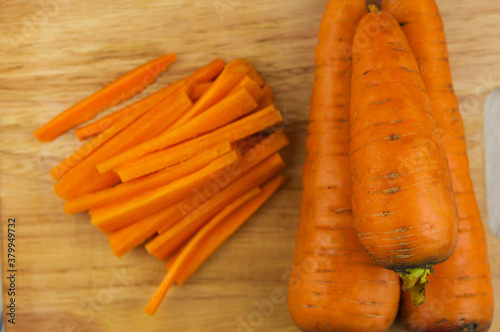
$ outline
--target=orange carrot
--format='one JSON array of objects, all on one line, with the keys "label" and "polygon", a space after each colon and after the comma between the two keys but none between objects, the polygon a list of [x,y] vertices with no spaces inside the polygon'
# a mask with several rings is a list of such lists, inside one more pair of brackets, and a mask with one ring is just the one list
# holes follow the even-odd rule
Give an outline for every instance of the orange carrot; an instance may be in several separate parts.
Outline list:
[{"label": "orange carrot", "polygon": [[198,100],[208,89],[210,89],[213,84],[214,83],[210,81],[208,82],[204,82],[196,84],[193,88],[190,98],[194,101]]},{"label": "orange carrot", "polygon": [[211,107],[223,99],[240,80],[248,73],[249,69],[245,62],[242,60],[235,60],[226,65],[224,69],[214,82],[214,83],[211,87],[195,104],[172,128],[175,129],[185,125],[187,122]]},{"label": "orange carrot", "polygon": [[206,236],[211,230],[235,211],[251,199],[259,195],[261,191],[259,187],[256,187],[241,196],[227,206],[220,212],[199,232],[193,238],[187,245],[184,251],[180,255],[180,256],[174,263],[171,270],[166,275],[156,293],[146,307],[146,312],[151,315],[155,313],[169,289],[173,284],[177,275],[191,252],[196,246],[199,240]]},{"label": "orange carrot", "polygon": [[70,129],[78,125],[91,119],[104,109],[118,104],[130,98],[141,91],[148,85],[155,81],[156,77],[167,68],[170,64],[176,60],[176,55],[173,53],[158,58],[138,67],[117,79],[106,86],[102,89],[66,110],[35,131],[34,135],[40,142],[47,142],[53,140]]},{"label": "orange carrot", "polygon": [[104,173],[113,169],[114,170],[119,167],[142,156],[152,152],[166,148],[206,133],[223,126],[228,123],[246,114],[256,107],[257,103],[245,89],[239,90],[239,92],[225,98],[185,125],[173,130],[169,130],[158,136],[150,140],[146,141],[103,162],[97,166],[99,172]]},{"label": "orange carrot", "polygon": [[[211,200],[207,193],[203,194],[198,191],[191,194],[176,204],[169,207],[155,214],[108,234],[109,239],[112,251],[119,257],[135,247],[158,232],[163,233],[182,219],[190,212],[194,211],[197,205],[203,203],[200,200],[200,195],[202,200]],[[280,131],[264,139],[242,156],[242,172],[232,172],[229,181],[226,186],[232,183],[244,174],[255,167],[290,143],[285,135]]]},{"label": "orange carrot", "polygon": [[256,101],[258,101],[262,98],[263,94],[262,90],[256,81],[255,81],[247,75],[245,77],[241,79],[239,83],[235,85],[233,89],[229,92],[228,96],[230,96],[237,93],[242,89],[244,89],[248,91]]},{"label": "orange carrot", "polygon": [[193,83],[197,84],[214,80],[221,72],[225,68],[225,63],[222,59],[218,58],[208,64],[195,71],[195,72],[185,78],[184,80],[189,83]]},{"label": "orange carrot", "polygon": [[[272,178],[285,166],[279,154],[275,154],[267,160],[263,162],[248,172],[214,196],[204,204],[200,206],[194,206],[195,210],[190,213],[180,222],[176,224],[165,232],[159,235],[146,244],[146,248],[150,254],[162,260],[170,256],[187,240],[192,236],[212,217],[225,206],[253,187],[259,186]],[[217,191],[220,187],[216,185]]]},{"label": "orange carrot", "polygon": [[57,195],[67,200],[70,200],[80,196],[107,188],[120,182],[119,178],[114,172],[108,172],[104,174],[99,174],[96,165],[106,159],[158,135],[164,131],[192,105],[188,95],[183,90],[170,97],[165,99],[126,128],[112,138],[83,160],[66,174],[54,187]]},{"label": "orange carrot", "polygon": [[257,111],[265,108],[270,106],[274,104],[274,95],[271,88],[267,85],[263,85],[265,86],[262,89],[262,94],[261,98],[258,102],[258,106],[256,110]]},{"label": "orange carrot", "polygon": [[[432,266],[449,259],[457,243],[457,212],[449,168],[444,150],[436,131],[429,100],[416,60],[398,23],[387,11],[378,12],[373,4],[371,10],[360,22],[354,41],[352,83],[350,161],[352,173],[352,195],[354,226],[359,241],[377,265],[399,273],[404,282],[403,290],[411,290],[414,303],[418,305],[424,302],[426,278]],[[367,37],[371,47],[366,47]],[[381,33],[373,33],[374,29]]]},{"label": "orange carrot", "polygon": [[93,209],[118,201],[130,198],[136,195],[158,187],[193,173],[208,165],[212,161],[221,156],[228,153],[232,148],[231,143],[225,142],[215,147],[196,155],[192,158],[180,163],[164,169],[159,172],[105,189],[97,192],[81,196],[73,200],[67,202],[64,206],[65,212],[69,214],[81,212],[86,210]]},{"label": "orange carrot", "polygon": [[[166,268],[170,269],[181,254],[185,255],[180,271],[176,275],[175,280],[178,285],[184,284],[199,268],[235,231],[241,227],[243,223],[251,217],[272,195],[287,179],[283,176],[279,176],[262,186],[260,194],[247,202],[219,224],[214,222],[214,218],[198,233],[171,258],[166,263]],[[190,248],[186,248],[189,244]]]},{"label": "orange carrot", "polygon": [[227,125],[212,132],[169,148],[152,153],[139,158],[132,162],[117,168],[116,171],[121,177],[127,177],[127,174],[148,174],[186,159],[201,151],[212,147],[223,142],[228,141],[232,143],[253,134],[282,122],[281,114],[272,107],[263,110],[250,115]]},{"label": "orange carrot", "polygon": [[116,111],[101,119],[91,123],[83,127],[75,129],[75,132],[80,141],[101,133],[133,112],[139,112],[144,109],[149,109],[163,99],[169,96],[183,88],[187,90],[188,86],[184,80],[180,80],[158,91],[153,94],[131,104],[121,109]]},{"label": "orange carrot", "polygon": [[420,66],[423,79],[431,103],[433,116],[450,165],[453,187],[456,199],[459,218],[459,232],[457,246],[450,259],[434,267],[434,274],[429,277],[429,283],[426,288],[426,302],[417,307],[412,304],[408,293],[402,297],[401,318],[410,331],[488,331],[493,316],[494,302],[488,253],[484,230],[471,179],[463,122],[459,109],[459,103],[453,87],[443,22],[437,4],[432,0],[422,0],[417,2],[405,0],[391,1],[385,0],[382,6],[389,11],[393,11],[404,32]]},{"label": "orange carrot", "polygon": [[352,61],[350,53],[344,53],[343,44],[352,45],[356,26],[366,11],[365,0],[329,0],[321,22],[315,56],[315,79],[312,92],[306,143],[306,159],[302,173],[303,188],[300,215],[300,223],[297,235],[294,259],[289,283],[288,302],[292,319],[299,328],[305,331],[386,331],[393,322],[397,313],[400,294],[398,276],[393,272],[376,266],[358,242],[352,225],[351,202],[351,174],[349,168],[349,115]]},{"label": "orange carrot", "polygon": [[189,90],[189,86],[183,81],[179,81],[138,102],[131,105],[126,108],[130,113],[118,121],[108,128],[102,133],[84,145],[74,153],[58,165],[51,170],[51,175],[54,180],[59,180],[70,170],[85,158],[96,150],[102,145],[119,133],[147,112],[162,102],[161,107],[170,102],[168,98],[175,93],[180,91]]},{"label": "orange carrot", "polygon": [[112,203],[96,209],[91,209],[92,223],[103,232],[109,232],[120,228],[160,211],[164,208],[172,205],[186,196],[194,189],[204,185],[212,180],[212,176],[216,173],[231,166],[239,160],[237,152],[233,151],[218,158],[202,169],[183,178],[162,186],[143,193],[139,193],[135,196],[129,199]]}]

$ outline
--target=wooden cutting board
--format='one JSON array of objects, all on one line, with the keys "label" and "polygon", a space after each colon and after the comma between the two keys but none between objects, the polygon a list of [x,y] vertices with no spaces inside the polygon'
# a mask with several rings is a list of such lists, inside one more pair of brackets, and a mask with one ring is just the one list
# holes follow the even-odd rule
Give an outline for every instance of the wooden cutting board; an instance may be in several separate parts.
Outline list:
[{"label": "wooden cutting board", "polygon": [[[6,235],[8,218],[16,218],[17,317],[16,325],[6,324],[9,331],[296,331],[288,312],[285,295],[288,286],[284,280],[291,266],[296,231],[298,226],[301,189],[300,175],[305,153],[304,145],[313,72],[313,55],[318,27],[327,0],[253,0],[181,0],[105,1],[47,0],[43,1],[11,0],[0,3],[0,127],[2,266],[2,286],[6,287]],[[285,171],[292,179],[244,227],[235,234],[185,286],[173,288],[155,318],[148,317],[142,310],[165,273],[163,265],[140,248],[118,260],[109,249],[107,238],[91,225],[86,214],[67,216],[62,210],[63,201],[54,195],[49,170],[80,145],[72,131],[51,143],[42,145],[33,138],[32,132],[44,122],[131,68],[172,50],[178,53],[179,60],[146,93],[153,91],[217,57],[229,60],[239,57],[249,58],[276,93],[277,105],[285,114],[287,134],[293,143],[282,153],[289,167]],[[500,21],[500,3],[496,0],[440,0],[440,4],[448,36],[455,87],[459,96],[466,125],[473,179],[482,214],[486,217],[483,163],[482,105],[489,91],[500,86],[500,37],[498,25]],[[496,296],[500,299],[500,241],[488,235]],[[500,331],[500,311],[498,311],[491,331]],[[263,316],[258,308],[272,300]],[[2,300],[10,301],[5,291]],[[405,331],[397,326],[391,331]]]}]

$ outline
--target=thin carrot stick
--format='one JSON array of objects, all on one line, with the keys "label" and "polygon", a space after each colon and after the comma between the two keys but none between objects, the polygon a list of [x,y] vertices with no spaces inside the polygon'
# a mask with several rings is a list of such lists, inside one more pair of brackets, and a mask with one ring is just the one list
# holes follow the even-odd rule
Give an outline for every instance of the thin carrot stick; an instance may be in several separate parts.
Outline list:
[{"label": "thin carrot stick", "polygon": [[281,114],[272,107],[268,108],[245,117],[218,129],[212,132],[169,148],[148,154],[114,170],[122,177],[126,178],[128,173],[133,174],[141,174],[145,175],[163,168],[169,165],[175,164],[203,150],[208,149],[225,141],[234,142],[282,122]]},{"label": "thin carrot stick", "polygon": [[121,109],[116,111],[101,119],[91,123],[83,127],[75,129],[75,132],[80,141],[101,133],[130,114],[130,113],[137,112],[144,108],[148,109],[157,104],[158,102],[183,88],[186,89],[190,86],[184,81],[180,80],[152,94]]},{"label": "thin carrot stick", "polygon": [[84,195],[68,202],[63,206],[66,213],[71,214],[93,209],[118,201],[136,196],[136,195],[169,183],[175,180],[180,179],[201,169],[217,158],[231,151],[232,147],[229,142],[225,142],[211,149],[204,151],[190,159],[180,163],[164,169],[159,172],[108,188],[97,192]]},{"label": "thin carrot stick", "polygon": [[199,99],[208,89],[210,89],[213,84],[214,83],[210,81],[208,82],[204,82],[196,84],[193,88],[192,92],[190,96],[191,100],[195,101]]},{"label": "thin carrot stick", "polygon": [[222,59],[218,58],[206,65],[197,70],[185,78],[186,82],[198,84],[204,82],[208,82],[214,80],[221,72],[225,68],[225,63]]},{"label": "thin carrot stick", "polygon": [[[155,214],[140,220],[120,229],[110,233],[108,235],[112,251],[119,257],[132,249],[154,235],[157,231],[161,233],[167,230],[189,214],[190,212],[194,211],[196,206],[204,201],[211,199],[213,195],[205,194],[197,191],[184,198],[179,202]],[[285,135],[280,131],[264,139],[242,156],[242,172],[232,172],[228,182],[222,182],[222,187],[229,185],[235,181],[241,176],[261,163],[290,143]]]},{"label": "thin carrot stick", "polygon": [[143,193],[139,193],[135,196],[129,199],[109,204],[99,208],[92,210],[92,223],[103,232],[107,233],[113,231],[160,211],[164,208],[177,202],[191,193],[193,189],[200,187],[211,181],[214,174],[229,167],[233,164],[237,163],[239,156],[235,151],[231,152],[216,159],[207,166],[196,172],[178,180]]},{"label": "thin carrot stick", "polygon": [[[99,172],[104,173],[111,170],[114,170],[120,166],[152,152],[166,148],[206,133],[223,126],[228,123],[246,114],[256,107],[257,103],[249,93],[243,88],[236,93],[225,98],[185,125],[171,131],[167,131],[156,137],[119,154],[97,165]],[[122,178],[123,182],[129,178]]]},{"label": "thin carrot stick", "polygon": [[155,81],[156,77],[167,68],[170,64],[176,60],[176,55],[173,53],[165,55],[140,66],[120,77],[106,86],[102,89],[66,110],[35,131],[34,135],[40,142],[47,142],[53,140],[70,129],[78,125],[91,119],[104,109],[118,104],[130,98],[141,91],[148,85]]},{"label": "thin carrot stick", "polygon": [[262,94],[261,98],[258,102],[258,106],[256,110],[257,111],[261,110],[270,106],[274,104],[274,94],[272,90],[268,85],[264,85],[262,89]]},{"label": "thin carrot stick", "polygon": [[258,186],[268,181],[278,173],[284,167],[284,163],[278,153],[271,157],[244,175],[239,179],[217,194],[210,200],[200,206],[194,206],[195,210],[190,213],[183,221],[178,223],[146,244],[146,248],[150,254],[162,260],[170,256],[187,240],[192,236],[209,220],[219,211],[242,194],[253,187]]},{"label": "thin carrot stick", "polygon": [[78,150],[58,165],[51,170],[51,175],[54,180],[58,180],[71,169],[102,145],[112,138],[162,101],[169,102],[165,99],[180,91],[189,90],[190,86],[183,81],[178,81],[159,91],[148,97],[128,106],[122,110],[129,113],[106,129],[99,135],[84,145]]},{"label": "thin carrot stick", "polygon": [[229,92],[228,96],[232,96],[232,95],[237,93],[242,89],[244,89],[248,91],[257,102],[262,98],[263,94],[262,90],[257,82],[255,81],[247,75],[241,79],[240,82],[235,85],[233,89]]},{"label": "thin carrot stick", "polygon": [[250,68],[238,60],[234,60],[225,66],[224,70],[222,72],[217,78],[212,86],[195,104],[172,128],[173,129],[179,128],[195,117],[211,107],[224,98],[231,90],[248,72]]},{"label": "thin carrot stick", "polygon": [[247,202],[233,213],[219,223],[214,221],[214,218],[184,246],[180,248],[178,253],[168,260],[165,266],[170,270],[176,260],[177,261],[181,254],[185,255],[180,270],[176,275],[175,280],[178,285],[184,284],[199,268],[235,231],[241,227],[243,223],[247,220],[271,197],[278,188],[282,186],[287,179],[285,176],[278,176],[261,187],[261,193]]},{"label": "thin carrot stick", "polygon": [[71,170],[54,186],[56,194],[65,199],[70,200],[80,196],[107,188],[120,182],[119,178],[114,172],[108,172],[100,175],[95,165],[110,157],[158,135],[165,130],[189,108],[192,104],[186,92],[182,90],[170,97],[165,99],[108,141],[83,160]]},{"label": "thin carrot stick", "polygon": [[[185,262],[185,260],[191,251],[193,246],[196,246],[197,241],[189,242],[185,250],[181,254],[178,260],[175,261],[172,267],[163,280],[160,286],[146,308],[146,312],[151,315],[155,313],[166,294],[169,288],[173,285],[175,278],[180,270],[180,269]],[[199,235],[201,238],[215,226],[248,201],[260,194],[261,191],[259,187],[255,187],[231,203],[214,217],[210,223],[195,236],[195,238]]]}]

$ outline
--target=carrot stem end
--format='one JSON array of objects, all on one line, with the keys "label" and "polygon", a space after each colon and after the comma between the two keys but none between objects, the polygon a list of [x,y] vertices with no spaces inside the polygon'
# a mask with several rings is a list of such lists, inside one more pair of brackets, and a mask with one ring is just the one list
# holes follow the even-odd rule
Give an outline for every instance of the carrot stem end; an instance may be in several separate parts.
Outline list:
[{"label": "carrot stem end", "polygon": [[398,273],[403,281],[403,285],[402,287],[403,291],[411,291],[412,300],[413,304],[417,306],[423,304],[425,299],[425,287],[428,282],[427,277],[433,271],[429,268],[415,268],[413,269],[408,269],[403,272]]}]

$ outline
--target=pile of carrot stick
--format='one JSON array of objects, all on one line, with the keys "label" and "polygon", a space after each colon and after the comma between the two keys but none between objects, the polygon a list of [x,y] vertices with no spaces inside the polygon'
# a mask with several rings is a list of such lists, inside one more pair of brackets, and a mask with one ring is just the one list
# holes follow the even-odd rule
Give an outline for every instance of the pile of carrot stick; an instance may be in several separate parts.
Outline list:
[{"label": "pile of carrot stick", "polygon": [[[285,182],[286,177],[278,175],[285,165],[278,152],[290,143],[280,128],[283,119],[281,113],[275,108],[273,92],[248,60],[240,59],[227,63],[220,59],[216,59],[182,79],[91,123],[79,127],[74,131],[80,140],[88,139],[81,148],[52,169],[51,176],[57,181],[54,187],[56,194],[65,200],[64,210],[69,214],[88,211],[92,223],[107,236],[113,253],[119,257],[144,243],[148,253],[166,262],[167,274],[146,308],[147,313],[153,315],[174,282],[181,285]],[[95,117],[98,113],[131,98],[153,82],[176,58],[175,54],[168,54],[136,68],[60,114],[34,132],[40,142],[47,142]]]}]

